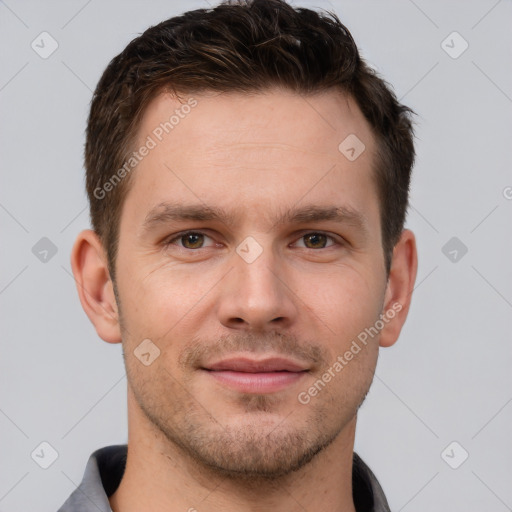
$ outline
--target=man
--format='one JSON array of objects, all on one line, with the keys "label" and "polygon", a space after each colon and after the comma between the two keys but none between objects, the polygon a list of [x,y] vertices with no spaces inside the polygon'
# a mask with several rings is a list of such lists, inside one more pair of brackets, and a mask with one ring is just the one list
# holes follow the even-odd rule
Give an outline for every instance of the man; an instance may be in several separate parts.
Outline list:
[{"label": "man", "polygon": [[122,344],[128,383],[128,444],[101,448],[91,455],[81,484],[59,511],[302,511],[388,511],[388,504],[376,477],[353,451],[357,412],[372,382],[379,349],[394,344],[406,319],[416,274],[417,259],[414,235],[403,227],[414,155],[410,110],[399,103],[383,81],[361,60],[352,37],[336,16],[295,8],[279,0],[254,0],[188,12],[149,29],[110,62],[96,89],[88,122],[85,160],[93,230],[81,232],[72,251],[72,265],[82,305],[103,341]]}]

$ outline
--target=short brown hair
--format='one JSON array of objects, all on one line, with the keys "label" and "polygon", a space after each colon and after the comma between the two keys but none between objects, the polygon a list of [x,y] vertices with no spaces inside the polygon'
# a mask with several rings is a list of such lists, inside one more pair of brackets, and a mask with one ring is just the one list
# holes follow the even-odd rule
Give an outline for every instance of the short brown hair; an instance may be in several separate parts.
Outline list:
[{"label": "short brown hair", "polygon": [[304,8],[294,8],[282,0],[229,0],[214,8],[193,10],[167,20],[146,30],[109,63],[94,92],[86,133],[85,157],[86,181],[92,225],[102,241],[108,256],[110,275],[114,279],[122,205],[130,183],[130,174],[108,189],[108,197],[99,196],[98,191],[123,165],[133,148],[141,118],[149,102],[160,92],[168,90],[177,96],[205,91],[250,93],[264,91],[273,86],[283,87],[300,94],[309,94],[335,88],[351,95],[369,123],[376,138],[378,151],[374,170],[378,191],[385,266],[389,273],[393,249],[403,229],[407,207],[411,172],[415,156],[411,116],[412,110],[400,103],[388,85],[362,59],[349,31],[333,12],[318,12]]}]

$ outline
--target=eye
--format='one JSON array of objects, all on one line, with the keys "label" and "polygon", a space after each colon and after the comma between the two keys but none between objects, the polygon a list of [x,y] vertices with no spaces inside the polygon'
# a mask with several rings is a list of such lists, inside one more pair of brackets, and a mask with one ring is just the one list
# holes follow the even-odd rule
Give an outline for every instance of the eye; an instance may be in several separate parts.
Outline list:
[{"label": "eye", "polygon": [[164,245],[177,245],[182,248],[191,250],[204,248],[205,239],[212,239],[203,233],[194,231],[189,231],[187,232],[181,233],[166,241]]},{"label": "eye", "polygon": [[311,249],[323,249],[330,246],[326,245],[329,240],[334,243],[330,245],[341,245],[334,238],[330,236],[320,232],[312,232],[305,234],[299,239],[304,241],[303,247]]},{"label": "eye", "polygon": [[[165,241],[166,246],[174,245],[186,250],[196,250],[212,246],[215,244],[205,245],[206,240],[214,241],[209,236],[199,231],[188,231],[180,233]],[[334,245],[343,245],[334,238],[334,237],[321,232],[309,232],[301,236],[295,244],[299,243],[300,241],[304,242],[299,247],[310,249],[325,249]]]}]

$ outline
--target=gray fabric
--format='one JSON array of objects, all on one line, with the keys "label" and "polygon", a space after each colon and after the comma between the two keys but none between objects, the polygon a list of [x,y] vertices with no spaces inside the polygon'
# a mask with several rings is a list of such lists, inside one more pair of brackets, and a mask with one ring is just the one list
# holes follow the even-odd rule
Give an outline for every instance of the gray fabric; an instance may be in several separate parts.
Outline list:
[{"label": "gray fabric", "polygon": [[[101,457],[101,451],[111,447],[106,447],[96,451],[90,456],[86,466],[82,480],[80,484],[59,509],[58,512],[90,512],[112,512],[100,473],[99,465],[99,461]],[[120,449],[124,445],[119,445]]]},{"label": "gray fabric", "polygon": [[[120,484],[126,463],[127,444],[109,446],[98,449],[91,455],[87,463],[82,481],[57,512],[112,512],[108,499],[115,491]],[[354,452],[353,465],[353,487],[354,501],[357,512],[390,512],[386,498],[382,489],[374,474],[359,456]]]}]

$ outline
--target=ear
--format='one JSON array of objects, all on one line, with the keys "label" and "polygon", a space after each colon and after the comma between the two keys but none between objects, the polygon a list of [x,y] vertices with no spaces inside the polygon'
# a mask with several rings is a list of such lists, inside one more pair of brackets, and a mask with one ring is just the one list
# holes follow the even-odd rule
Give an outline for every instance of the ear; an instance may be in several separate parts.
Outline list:
[{"label": "ear", "polygon": [[71,264],[81,304],[88,317],[95,327],[98,334],[104,341],[111,343],[121,343],[121,335],[117,305],[114,294],[113,286],[108,269],[107,258],[101,242],[97,234],[91,230],[84,230],[78,236],[73,247],[71,257]]},{"label": "ear", "polygon": [[392,261],[385,295],[384,306],[382,314],[384,317],[384,325],[380,335],[380,346],[385,347],[392,346],[397,340],[407,317],[409,309],[416,278],[418,261],[415,237],[412,231],[404,229],[398,242],[394,247]]}]

